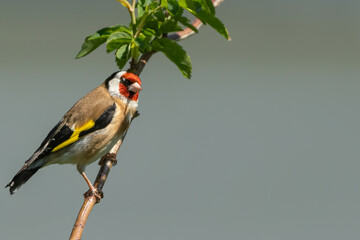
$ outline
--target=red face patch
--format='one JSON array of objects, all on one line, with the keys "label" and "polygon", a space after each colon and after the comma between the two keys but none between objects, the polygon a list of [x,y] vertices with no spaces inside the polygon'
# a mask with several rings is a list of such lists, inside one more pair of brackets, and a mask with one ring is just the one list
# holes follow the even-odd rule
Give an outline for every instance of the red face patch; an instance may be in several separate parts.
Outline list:
[{"label": "red face patch", "polygon": [[134,83],[135,82],[137,82],[141,87],[141,81],[139,77],[133,73],[127,72],[128,73],[124,73],[122,76],[122,78],[127,79]]},{"label": "red face patch", "polygon": [[[119,90],[122,95],[127,98],[134,101],[137,101],[138,99],[139,92],[135,93],[131,92],[128,90],[128,86],[125,85],[121,83],[119,85]],[[135,83],[136,81],[141,87],[141,81],[139,77],[133,73],[127,72],[128,73],[124,73],[121,78],[125,79],[125,81],[127,80],[131,82],[131,83]]]}]

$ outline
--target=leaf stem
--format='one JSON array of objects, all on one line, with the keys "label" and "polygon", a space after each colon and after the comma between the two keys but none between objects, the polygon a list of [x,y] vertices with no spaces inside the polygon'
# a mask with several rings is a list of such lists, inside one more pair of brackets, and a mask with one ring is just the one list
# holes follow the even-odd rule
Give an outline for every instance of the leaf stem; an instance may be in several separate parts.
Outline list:
[{"label": "leaf stem", "polygon": [[140,21],[139,26],[134,36],[134,38],[138,37],[142,29],[145,24],[147,17],[151,15],[156,11],[162,7],[160,6],[157,7],[149,12],[150,13],[144,13],[144,14]]},{"label": "leaf stem", "polygon": [[135,10],[136,0],[133,0],[132,3],[131,9],[132,11],[130,12],[132,21],[133,32],[135,33],[136,31],[136,19]]},{"label": "leaf stem", "polygon": [[[131,8],[132,10],[130,11],[131,19],[131,23],[133,31],[133,42],[135,38],[135,33],[137,32],[136,25],[136,19],[135,10],[136,0],[133,0],[132,3]],[[131,50],[132,61],[136,62],[137,59],[136,58],[135,48],[132,48],[132,46],[130,52]]]}]

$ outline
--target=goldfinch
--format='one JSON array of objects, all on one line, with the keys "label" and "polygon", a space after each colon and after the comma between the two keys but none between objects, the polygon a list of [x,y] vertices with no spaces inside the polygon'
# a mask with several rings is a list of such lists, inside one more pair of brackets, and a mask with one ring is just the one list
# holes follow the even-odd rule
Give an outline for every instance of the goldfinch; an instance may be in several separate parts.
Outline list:
[{"label": "goldfinch", "polygon": [[40,146],[13,178],[7,186],[11,195],[26,182],[32,176],[41,168],[53,164],[76,164],[79,172],[84,178],[94,194],[96,190],[84,173],[85,167],[107,153],[126,132],[129,127],[132,118],[137,110],[139,91],[142,90],[140,77],[132,73],[123,71],[113,73],[101,85],[94,89],[81,99],[70,109],[50,132]]}]

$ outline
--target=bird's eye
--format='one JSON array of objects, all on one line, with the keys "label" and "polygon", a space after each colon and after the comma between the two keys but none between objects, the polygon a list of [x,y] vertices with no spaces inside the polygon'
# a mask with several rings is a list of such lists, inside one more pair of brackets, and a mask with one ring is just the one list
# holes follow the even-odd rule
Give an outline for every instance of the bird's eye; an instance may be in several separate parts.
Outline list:
[{"label": "bird's eye", "polygon": [[127,87],[131,85],[132,83],[129,79],[121,78],[120,79],[120,83],[121,83],[126,86],[127,86]]}]

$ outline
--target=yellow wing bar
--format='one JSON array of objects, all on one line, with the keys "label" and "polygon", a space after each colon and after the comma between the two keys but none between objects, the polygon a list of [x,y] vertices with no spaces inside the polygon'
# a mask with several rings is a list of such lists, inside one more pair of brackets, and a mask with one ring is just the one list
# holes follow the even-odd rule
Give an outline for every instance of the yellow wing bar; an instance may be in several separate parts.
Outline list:
[{"label": "yellow wing bar", "polygon": [[95,125],[95,122],[92,120],[90,120],[82,126],[78,128],[75,128],[74,132],[72,134],[69,139],[61,143],[52,150],[52,152],[55,152],[79,140],[79,134],[83,131],[85,131],[91,128]]}]

